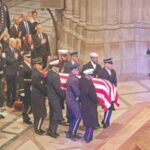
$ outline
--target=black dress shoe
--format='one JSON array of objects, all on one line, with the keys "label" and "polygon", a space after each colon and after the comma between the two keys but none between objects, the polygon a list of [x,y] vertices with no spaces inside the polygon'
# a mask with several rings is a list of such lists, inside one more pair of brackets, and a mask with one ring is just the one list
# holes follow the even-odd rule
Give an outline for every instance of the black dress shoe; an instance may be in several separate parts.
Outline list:
[{"label": "black dress shoe", "polygon": [[49,136],[54,137],[52,138],[57,138],[57,137],[56,133],[55,133],[51,131],[50,131],[46,134]]},{"label": "black dress shoe", "polygon": [[42,135],[43,134],[40,130],[36,129],[35,128],[35,133],[39,135]]},{"label": "black dress shoe", "polygon": [[38,130],[42,133],[43,133],[47,132],[41,129]]},{"label": "black dress shoe", "polygon": [[33,123],[29,120],[24,120],[23,122],[29,125],[31,125]]},{"label": "black dress shoe", "polygon": [[104,123],[103,127],[104,129],[108,127],[109,127],[109,125],[105,123]]},{"label": "black dress shoe", "polygon": [[58,138],[60,135],[60,133],[59,135],[56,131],[55,134]]},{"label": "black dress shoe", "polygon": [[70,138],[71,140],[72,134],[69,132],[66,133],[66,138]]},{"label": "black dress shoe", "polygon": [[4,119],[6,117],[1,114],[0,117],[0,119]]},{"label": "black dress shoe", "polygon": [[13,105],[10,101],[8,104],[7,102],[7,106],[11,108]]}]

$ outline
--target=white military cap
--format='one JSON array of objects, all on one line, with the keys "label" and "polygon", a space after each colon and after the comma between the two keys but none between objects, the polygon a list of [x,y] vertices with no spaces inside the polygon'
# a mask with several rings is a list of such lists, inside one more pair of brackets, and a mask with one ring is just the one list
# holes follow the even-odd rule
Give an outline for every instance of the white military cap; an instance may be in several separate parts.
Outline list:
[{"label": "white military cap", "polygon": [[94,70],[95,69],[89,68],[91,69],[87,69],[84,71],[82,72],[86,75],[90,75],[93,74]]},{"label": "white military cap", "polygon": [[64,49],[59,49],[58,52],[58,54],[67,55],[68,54],[68,50]]},{"label": "white military cap", "polygon": [[50,60],[52,61],[48,64],[51,66],[58,66],[60,62],[59,61],[58,59],[53,59],[55,60]]},{"label": "white military cap", "polygon": [[90,52],[90,57],[98,57],[98,54],[94,52],[92,52],[91,54]]}]

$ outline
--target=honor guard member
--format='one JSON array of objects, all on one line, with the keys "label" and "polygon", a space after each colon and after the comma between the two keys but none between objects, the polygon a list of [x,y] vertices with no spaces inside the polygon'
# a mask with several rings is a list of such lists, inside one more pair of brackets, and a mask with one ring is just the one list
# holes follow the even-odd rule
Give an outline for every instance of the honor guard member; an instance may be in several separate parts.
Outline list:
[{"label": "honor guard member", "polygon": [[66,70],[68,63],[68,50],[64,49],[60,49],[59,51],[58,49],[58,56],[60,63],[60,72],[63,73],[67,73],[67,70]]},{"label": "honor guard member", "polygon": [[57,133],[57,129],[59,124],[63,119],[62,109],[60,103],[61,105],[61,101],[64,101],[65,97],[65,92],[61,89],[60,84],[60,80],[59,71],[60,67],[59,63],[60,63],[58,59],[55,59],[51,61],[49,65],[50,69],[47,74],[47,81],[46,79],[47,87],[47,92],[49,104],[50,111],[49,114],[49,126],[47,135],[48,135],[54,138],[56,138],[60,135]]},{"label": "honor guard member", "polygon": [[23,104],[23,110],[22,114],[23,118],[23,122],[30,125],[31,124],[33,123],[30,121],[29,114],[31,111],[31,77],[32,73],[31,62],[31,54],[29,52],[25,52],[23,55],[23,62],[20,66],[19,71],[19,90],[20,100],[22,100]]},{"label": "honor guard member", "polygon": [[94,130],[97,126],[98,119],[97,112],[97,98],[96,91],[94,85],[92,81],[94,70],[95,69],[88,69],[84,71],[82,76],[79,81],[80,94],[81,108],[81,116],[82,114],[83,123],[86,129],[85,130],[84,137],[83,135],[83,140],[88,143],[93,139],[93,134]]},{"label": "honor guard member", "polygon": [[[64,49],[60,49],[59,51],[58,49],[58,56],[60,63],[60,71],[59,72],[63,73],[67,73],[67,70],[66,70],[68,63],[68,50]],[[65,106],[64,105],[64,101],[61,101],[61,107],[63,110]],[[65,120],[64,118],[63,120]]]},{"label": "honor guard member", "polygon": [[68,63],[65,68],[66,72],[66,73],[70,73],[70,66],[74,64],[78,64],[78,51],[72,51],[71,53],[70,51],[70,56],[71,58],[69,62]]},{"label": "honor guard member", "polygon": [[70,121],[69,128],[67,136],[67,138],[71,138],[72,140],[76,140],[77,136],[76,137],[78,126],[79,128],[79,124],[81,120],[81,113],[79,103],[80,90],[79,89],[79,78],[77,76],[79,73],[79,66],[78,64],[74,64],[70,66],[70,73],[67,80],[66,87],[67,85],[66,100],[68,113],[69,121]]},{"label": "honor guard member", "polygon": [[45,78],[43,74],[42,73],[42,59],[40,58],[35,58],[34,60],[33,58],[33,63],[34,67],[32,73],[32,79],[31,96],[31,106],[34,118],[34,127],[35,133],[41,135],[45,132],[42,128],[43,123],[45,118],[47,114],[45,102],[45,98],[47,94],[46,93],[46,87]]},{"label": "honor guard member", "polygon": [[90,60],[87,64],[83,65],[82,72],[83,75],[83,71],[87,69],[93,68],[94,69],[93,76],[94,78],[98,78],[98,75],[101,70],[101,67],[98,63],[98,54],[94,52],[90,53]]},{"label": "honor guard member", "polygon": [[0,43],[0,119],[4,119],[5,118],[2,113],[2,109],[3,105],[5,99],[3,86],[4,76],[5,61],[5,59],[4,61],[5,55],[6,54],[2,53],[2,46]]},{"label": "honor guard member", "polygon": [[[107,58],[109,59],[104,59],[104,65],[105,63],[104,69],[103,67],[99,75],[100,78],[103,79],[107,80],[116,86],[117,86],[117,79],[115,70],[113,68],[113,63],[112,58]],[[104,113],[104,118],[101,123],[103,124],[103,128],[104,128],[108,127],[110,123],[110,119],[112,114],[112,111],[115,110],[114,105],[113,103],[112,103],[110,108]]]}]

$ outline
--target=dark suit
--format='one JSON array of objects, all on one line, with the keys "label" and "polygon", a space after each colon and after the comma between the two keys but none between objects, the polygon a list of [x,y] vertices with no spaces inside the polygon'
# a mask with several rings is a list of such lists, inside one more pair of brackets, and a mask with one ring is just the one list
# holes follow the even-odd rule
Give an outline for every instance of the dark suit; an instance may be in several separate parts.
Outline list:
[{"label": "dark suit", "polygon": [[16,25],[12,25],[10,29],[10,37],[13,38],[19,38],[19,26],[18,29],[14,26]]},{"label": "dark suit", "polygon": [[35,53],[35,49],[34,48],[32,49],[31,47],[32,45],[26,42],[23,44],[23,51],[26,52],[30,52],[31,53],[31,57],[34,58],[35,58],[35,54],[33,53]]},{"label": "dark suit", "polygon": [[60,122],[61,121],[63,120],[62,109],[60,103],[61,100],[62,102],[65,98],[65,93],[60,87],[60,79],[59,74],[51,70],[49,70],[47,74],[47,92],[49,103],[50,111],[49,118],[50,116],[49,121],[50,121],[49,124],[49,131],[55,133],[57,132],[57,129]]},{"label": "dark suit", "polygon": [[8,48],[5,50],[6,56],[6,70],[5,75],[6,73],[7,89],[7,103],[10,103],[11,106],[16,99],[16,90],[17,84],[16,79],[17,81],[17,77],[18,63],[19,65],[18,59],[16,59],[14,54],[11,49],[12,48]]},{"label": "dark suit", "polygon": [[112,69],[111,71],[111,75],[109,75],[108,71],[104,68],[103,67],[99,74],[99,78],[101,78],[107,80],[112,83],[116,86],[117,86],[117,79],[115,70]]},{"label": "dark suit", "polygon": [[[35,57],[41,57],[42,59],[42,64],[44,69],[47,65],[47,59],[50,54],[50,47],[48,37],[46,33],[42,33],[42,37],[41,40],[39,36],[37,33],[33,36],[33,40],[35,47]],[[42,39],[46,39],[46,43],[44,44],[41,43]]]},{"label": "dark suit", "polygon": [[44,119],[45,118],[47,113],[46,110],[45,100],[46,94],[46,88],[45,79],[41,72],[37,71],[39,70],[33,69],[32,74],[32,82],[31,99],[31,106],[34,117],[34,126],[35,130],[37,130],[41,129]]},{"label": "dark suit", "polygon": [[74,65],[73,64],[72,61],[68,61],[70,62],[66,62],[64,65],[64,73],[70,73],[70,66]]},{"label": "dark suit", "polygon": [[31,23],[29,21],[27,22],[28,26],[28,30],[25,26],[24,21],[21,21],[19,25],[19,31],[21,31],[21,40],[24,36],[25,38],[27,34],[31,34]]},{"label": "dark suit", "polygon": [[67,81],[66,86],[67,84],[66,100],[68,113],[68,117],[70,122],[69,129],[68,133],[72,136],[76,136],[76,134],[79,124],[81,120],[81,113],[79,103],[80,90],[79,89],[79,79],[71,73],[70,73],[68,78]]},{"label": "dark suit", "polygon": [[3,83],[4,73],[4,68],[5,62],[3,58],[2,59],[0,55],[0,107],[4,106],[3,105],[4,99],[5,98],[4,95]]},{"label": "dark suit", "polygon": [[99,73],[101,70],[101,66],[98,64],[96,64],[96,66],[95,70],[91,62],[86,63],[88,64],[83,65],[83,67],[81,73],[82,75],[83,73],[83,71],[87,69],[91,69],[90,68],[94,69],[94,77],[96,77],[97,78],[99,74]]},{"label": "dark suit", "polygon": [[[31,108],[31,78],[32,72],[31,65],[30,67],[27,63],[23,62],[24,63],[20,66],[19,71],[19,86],[20,98],[23,102],[23,105],[24,107],[22,115],[23,115],[23,119],[25,122],[29,120],[30,120],[29,116],[28,116],[30,112]],[[21,96],[21,94],[23,94],[24,92],[25,96]]]}]

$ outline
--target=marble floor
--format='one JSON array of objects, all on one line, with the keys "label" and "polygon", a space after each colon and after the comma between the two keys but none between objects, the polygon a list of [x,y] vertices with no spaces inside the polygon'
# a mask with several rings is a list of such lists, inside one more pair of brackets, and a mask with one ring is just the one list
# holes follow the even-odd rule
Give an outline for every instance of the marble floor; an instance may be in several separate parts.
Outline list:
[{"label": "marble floor", "polygon": [[[59,126],[59,130],[60,136],[58,139],[54,139],[48,136],[44,135],[40,136],[35,134],[33,130],[32,126],[25,125],[22,121],[21,112],[16,110],[13,108],[9,108],[5,105],[2,111],[6,118],[0,120],[0,150],[25,150],[29,149],[34,150],[79,150],[83,149],[84,145],[88,145],[79,140],[75,142],[65,138],[65,133],[69,127],[65,123]],[[150,101],[150,78],[146,75],[135,75],[137,76],[129,75],[123,75],[118,77],[119,81],[117,89],[118,89],[120,101],[121,104],[120,108],[115,111],[112,116],[111,122],[114,122],[117,118],[121,116],[126,112],[134,105],[137,103],[141,103],[145,101]],[[25,1],[19,0],[6,0],[7,4],[9,7],[11,18],[16,15],[19,15],[23,12],[30,12],[34,9],[40,8],[40,0],[23,0]],[[48,33],[50,38],[54,38],[54,30],[51,19],[50,19],[49,15],[46,11],[42,11],[39,9],[38,11],[41,22],[44,27],[44,31]],[[98,136],[105,129],[100,128],[95,131],[94,137]],[[101,108],[98,108],[99,114],[99,123],[102,120],[103,112]],[[46,119],[43,126],[44,130],[46,130],[48,126],[48,117]],[[79,130],[79,135],[83,135],[84,130],[83,130],[82,123]],[[31,114],[32,122],[33,118]]]}]

